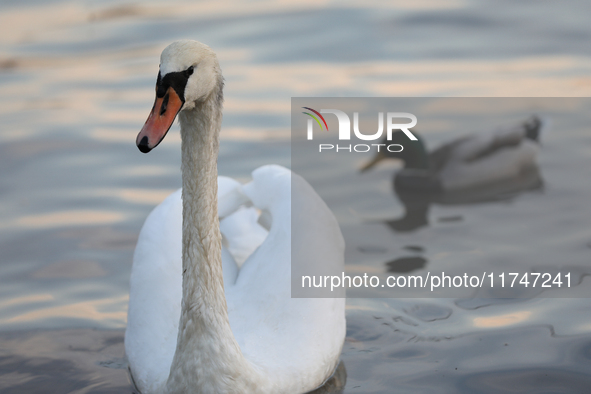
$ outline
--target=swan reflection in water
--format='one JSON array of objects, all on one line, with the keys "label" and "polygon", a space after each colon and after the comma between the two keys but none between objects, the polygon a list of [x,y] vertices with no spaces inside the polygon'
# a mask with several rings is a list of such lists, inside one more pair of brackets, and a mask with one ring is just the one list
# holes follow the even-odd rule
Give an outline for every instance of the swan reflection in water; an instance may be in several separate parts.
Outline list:
[{"label": "swan reflection in water", "polygon": [[412,141],[400,130],[393,133],[391,141],[383,140],[384,144],[399,144],[405,147],[401,152],[391,152],[382,150],[370,161],[362,167],[360,171],[365,172],[384,159],[397,159],[403,161],[404,167],[393,176],[393,190],[406,209],[403,218],[384,220],[390,229],[397,232],[410,232],[429,224],[428,215],[430,205],[434,203],[445,205],[461,205],[510,200],[523,192],[542,189],[543,182],[536,160],[542,123],[538,117],[534,116],[527,120],[506,128],[500,128],[484,133],[472,134],[455,139],[442,145],[428,154],[422,137],[413,131],[418,141]]}]

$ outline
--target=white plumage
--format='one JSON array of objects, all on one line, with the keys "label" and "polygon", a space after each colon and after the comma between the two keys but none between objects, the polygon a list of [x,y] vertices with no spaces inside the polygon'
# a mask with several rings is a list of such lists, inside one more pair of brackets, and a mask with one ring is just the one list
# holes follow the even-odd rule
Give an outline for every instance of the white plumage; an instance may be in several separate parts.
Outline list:
[{"label": "white plumage", "polygon": [[[245,185],[224,177],[216,178],[217,136],[221,121],[221,76],[215,55],[207,46],[193,41],[181,41],[170,45],[162,54],[161,69],[176,74],[195,64],[194,74],[189,76],[183,98],[193,104],[179,108],[183,146],[183,191],[174,192],[150,214],[141,231],[135,253],[131,276],[128,324],[125,339],[126,351],[134,381],[142,393],[304,393],[322,385],[337,366],[345,333],[344,299],[291,298],[291,264],[301,267],[320,264],[342,271],[344,262],[344,242],[336,220],[328,208],[307,182],[287,169],[275,165],[263,166],[253,172],[253,181]],[[141,151],[148,151],[160,142],[151,140],[150,122],[159,122],[151,118],[169,116],[161,109],[158,96],[155,109],[138,138]],[[204,91],[194,89],[194,75],[198,81],[213,77],[217,83],[206,82]],[[298,233],[299,244],[292,246],[292,230]],[[223,218],[218,229],[218,212]],[[219,186],[217,196],[214,192],[217,180]],[[224,236],[223,248],[219,228]]]}]

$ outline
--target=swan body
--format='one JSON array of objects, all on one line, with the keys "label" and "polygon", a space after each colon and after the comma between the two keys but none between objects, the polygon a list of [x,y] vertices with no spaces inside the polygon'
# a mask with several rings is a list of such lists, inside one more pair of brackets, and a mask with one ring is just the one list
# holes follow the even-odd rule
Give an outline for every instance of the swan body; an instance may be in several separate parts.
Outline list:
[{"label": "swan body", "polygon": [[455,139],[428,153],[421,138],[416,141],[402,140],[402,132],[393,133],[392,141],[403,144],[404,150],[399,153],[381,152],[361,170],[367,170],[381,160],[387,158],[397,158],[405,161],[405,167],[396,174],[395,183],[396,190],[409,191],[446,192],[469,189],[484,185],[513,179],[536,166],[536,159],[539,148],[538,140],[542,122],[535,116],[527,121],[511,127],[495,129],[488,132],[476,133]]},{"label": "swan body", "polygon": [[[321,264],[343,271],[344,242],[336,220],[326,205],[305,180],[287,169],[275,165],[263,166],[252,172],[253,180],[245,185],[217,175],[218,135],[221,123],[222,79],[214,52],[202,43],[186,40],[173,43],[162,54],[155,106],[137,140],[140,150],[147,152],[157,145],[164,136],[177,113],[181,124],[183,188],[171,195],[152,211],[142,228],[134,256],[130,285],[130,297],[125,346],[133,379],[141,393],[304,393],[321,386],[331,375],[337,366],[345,334],[344,298],[291,298],[292,264],[303,267]],[[298,234],[298,244],[292,244],[292,232]]]}]

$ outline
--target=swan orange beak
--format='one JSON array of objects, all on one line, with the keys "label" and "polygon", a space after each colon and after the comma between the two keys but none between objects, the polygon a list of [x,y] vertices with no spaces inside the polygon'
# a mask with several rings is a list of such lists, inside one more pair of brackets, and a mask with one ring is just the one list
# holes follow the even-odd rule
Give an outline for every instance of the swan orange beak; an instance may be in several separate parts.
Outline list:
[{"label": "swan orange beak", "polygon": [[157,146],[165,136],[173,123],[176,116],[182,107],[184,103],[172,87],[169,87],[164,96],[159,98],[157,95],[154,105],[148,118],[136,139],[136,144],[141,152],[147,153]]}]

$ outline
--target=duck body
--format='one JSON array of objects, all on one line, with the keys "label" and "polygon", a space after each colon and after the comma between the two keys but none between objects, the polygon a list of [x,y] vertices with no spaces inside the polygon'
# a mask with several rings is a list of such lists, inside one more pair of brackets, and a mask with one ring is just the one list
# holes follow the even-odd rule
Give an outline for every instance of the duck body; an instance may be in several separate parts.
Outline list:
[{"label": "duck body", "polygon": [[538,137],[541,123],[537,118],[533,118],[528,121],[506,129],[498,129],[483,133],[478,133],[449,142],[434,150],[429,156],[431,165],[430,171],[438,175],[443,190],[448,191],[464,189],[490,183],[494,183],[514,178],[536,166],[536,160],[539,149]]},{"label": "duck body", "polygon": [[384,153],[381,158],[368,164],[364,169],[367,169],[383,158],[396,158],[404,161],[404,168],[395,175],[395,187],[397,191],[410,191],[436,193],[464,190],[513,179],[536,167],[536,160],[539,149],[538,140],[542,123],[536,116],[528,120],[512,127],[495,129],[487,132],[477,133],[458,138],[442,145],[428,154],[421,137],[416,141],[401,140],[401,135],[393,134],[393,141],[400,143],[406,148],[400,153]]},{"label": "duck body", "polygon": [[141,393],[306,393],[322,385],[332,374],[337,366],[345,334],[345,298],[291,298],[292,270],[321,265],[342,271],[344,264],[344,241],[337,222],[331,211],[305,180],[287,169],[275,165],[263,166],[253,172],[253,180],[245,185],[217,175],[217,157],[222,114],[223,82],[215,53],[208,47],[195,41],[183,40],[172,44],[163,51],[156,89],[156,101],[150,115],[137,139],[138,148],[145,153],[158,146],[178,113],[181,126],[183,188],[171,195],[150,214],[141,231],[134,257],[130,283],[130,297],[125,346],[133,379]]}]

